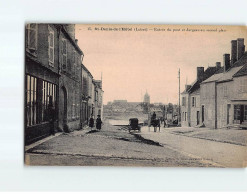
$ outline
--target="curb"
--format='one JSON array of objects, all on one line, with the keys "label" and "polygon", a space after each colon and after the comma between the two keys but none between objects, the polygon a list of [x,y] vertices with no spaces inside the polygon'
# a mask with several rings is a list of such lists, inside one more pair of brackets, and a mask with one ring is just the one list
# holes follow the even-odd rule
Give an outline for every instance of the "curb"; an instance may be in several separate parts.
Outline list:
[{"label": "curb", "polygon": [[62,132],[58,132],[60,133],[57,133],[54,135],[49,136],[43,139],[31,144],[27,146],[25,146],[25,152],[29,151],[28,150],[33,148],[43,143],[56,137],[61,135],[62,134],[64,133]]}]

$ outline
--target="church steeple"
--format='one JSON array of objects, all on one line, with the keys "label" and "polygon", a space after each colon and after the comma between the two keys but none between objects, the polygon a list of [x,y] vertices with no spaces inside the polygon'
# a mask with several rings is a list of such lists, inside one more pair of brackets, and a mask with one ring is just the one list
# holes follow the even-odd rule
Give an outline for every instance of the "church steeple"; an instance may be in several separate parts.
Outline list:
[{"label": "church steeple", "polygon": [[150,96],[147,91],[146,89],[146,92],[144,96],[144,103],[146,103],[150,104]]}]

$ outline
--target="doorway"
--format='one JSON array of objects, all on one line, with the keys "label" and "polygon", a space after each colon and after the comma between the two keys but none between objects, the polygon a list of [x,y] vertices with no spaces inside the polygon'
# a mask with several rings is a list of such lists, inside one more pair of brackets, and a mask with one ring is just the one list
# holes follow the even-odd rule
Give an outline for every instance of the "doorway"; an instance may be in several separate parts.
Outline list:
[{"label": "doorway", "polygon": [[227,126],[230,122],[230,111],[231,105],[229,104],[227,104]]},{"label": "doorway", "polygon": [[200,121],[200,114],[199,113],[201,112],[197,111],[197,125],[199,125]]},{"label": "doorway", "polygon": [[204,105],[202,105],[202,124],[204,121]]},{"label": "doorway", "polygon": [[63,130],[64,130],[64,129],[67,124],[67,92],[65,87],[62,87],[62,93],[61,102],[60,107],[61,105],[60,114],[61,118],[60,122],[62,126]]}]

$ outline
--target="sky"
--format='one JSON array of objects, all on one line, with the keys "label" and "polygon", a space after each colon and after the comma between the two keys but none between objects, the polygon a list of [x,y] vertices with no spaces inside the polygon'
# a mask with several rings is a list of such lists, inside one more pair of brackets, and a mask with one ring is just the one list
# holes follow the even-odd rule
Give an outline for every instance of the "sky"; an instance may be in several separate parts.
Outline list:
[{"label": "sky", "polygon": [[[183,91],[186,83],[191,84],[196,78],[196,67],[200,66],[202,67],[215,66],[216,61],[223,63],[223,53],[231,53],[231,40],[235,40],[238,38],[243,38],[247,41],[247,29],[243,26],[220,26],[166,25],[99,25],[79,24],[75,26],[75,35],[78,40],[78,44],[84,54],[83,63],[89,70],[95,79],[101,79],[101,72],[102,76],[104,95],[103,100],[105,104],[110,101],[124,99],[130,102],[138,102],[143,101],[143,97],[146,91],[149,93],[151,102],[174,103],[178,103],[178,71],[180,68],[181,78],[181,92]],[[120,27],[121,28],[130,28],[130,31],[119,31]],[[107,28],[116,28],[118,31],[109,31]],[[156,31],[161,28],[163,31]]]}]

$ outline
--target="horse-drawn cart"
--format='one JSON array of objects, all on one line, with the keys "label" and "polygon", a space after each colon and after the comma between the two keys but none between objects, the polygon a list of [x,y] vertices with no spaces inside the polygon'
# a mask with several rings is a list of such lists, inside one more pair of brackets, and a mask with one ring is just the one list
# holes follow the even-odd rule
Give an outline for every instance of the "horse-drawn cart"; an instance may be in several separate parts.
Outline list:
[{"label": "horse-drawn cart", "polygon": [[130,118],[129,121],[129,132],[132,130],[138,130],[140,133],[141,129],[141,125],[140,127],[138,118]]}]

